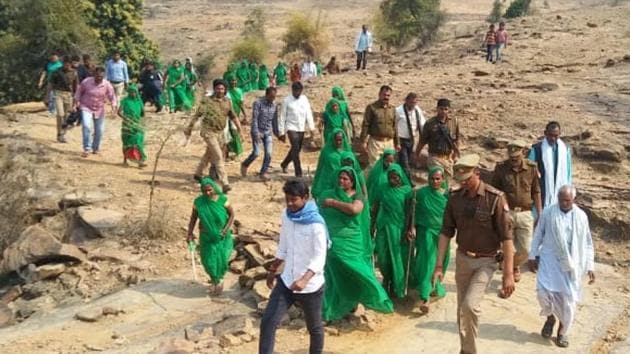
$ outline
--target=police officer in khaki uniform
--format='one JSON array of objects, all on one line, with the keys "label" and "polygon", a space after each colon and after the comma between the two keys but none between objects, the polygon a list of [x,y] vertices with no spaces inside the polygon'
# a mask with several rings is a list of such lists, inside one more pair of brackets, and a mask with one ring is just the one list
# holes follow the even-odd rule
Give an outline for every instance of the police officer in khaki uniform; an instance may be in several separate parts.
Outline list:
[{"label": "police officer in khaki uniform", "polygon": [[[442,279],[443,275],[442,265],[450,239],[456,235],[457,248],[455,278],[457,290],[458,324],[460,339],[461,354],[473,354],[477,352],[476,342],[479,326],[480,304],[494,273],[498,267],[498,262],[503,258],[503,275],[502,292],[508,298],[514,290],[513,267],[513,248],[511,224],[509,220],[508,207],[502,192],[480,180],[478,165],[480,158],[475,154],[460,157],[454,167],[454,178],[462,187],[451,192],[443,217],[443,225],[439,241],[437,258],[433,280]],[[503,257],[499,251],[501,247],[503,251]]]},{"label": "police officer in khaki uniform", "polygon": [[492,185],[504,192],[510,209],[509,215],[513,228],[514,243],[516,251],[514,258],[514,282],[520,282],[520,267],[527,262],[535,222],[531,210],[533,205],[536,210],[536,215],[541,215],[542,207],[541,192],[536,163],[526,159],[523,151],[528,145],[519,139],[507,144],[509,159],[496,165],[492,181]]}]

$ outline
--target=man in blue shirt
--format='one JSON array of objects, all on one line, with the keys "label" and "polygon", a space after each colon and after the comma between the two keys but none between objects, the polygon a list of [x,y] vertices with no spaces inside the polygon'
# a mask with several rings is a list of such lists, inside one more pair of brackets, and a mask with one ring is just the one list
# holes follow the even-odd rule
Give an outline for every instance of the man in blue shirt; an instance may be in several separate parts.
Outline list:
[{"label": "man in blue shirt", "polygon": [[128,69],[127,63],[121,59],[120,51],[114,51],[111,59],[107,60],[105,65],[106,71],[106,79],[111,83],[114,88],[116,96],[119,100],[123,98],[122,97],[129,82],[129,78]]},{"label": "man in blue shirt", "polygon": [[367,25],[363,25],[362,30],[357,37],[355,41],[355,51],[357,55],[357,65],[356,70],[362,69],[365,70],[367,62],[367,53],[371,51],[373,41],[372,37],[372,33],[367,30]]},{"label": "man in blue shirt", "polygon": [[265,92],[265,96],[260,98],[254,103],[252,116],[251,131],[253,151],[245,161],[241,165],[241,175],[245,178],[249,165],[260,155],[260,145],[262,144],[264,148],[264,157],[259,176],[264,181],[269,179],[266,174],[270,164],[272,155],[273,127],[278,117],[278,107],[274,102],[277,91],[275,87],[268,87]]}]

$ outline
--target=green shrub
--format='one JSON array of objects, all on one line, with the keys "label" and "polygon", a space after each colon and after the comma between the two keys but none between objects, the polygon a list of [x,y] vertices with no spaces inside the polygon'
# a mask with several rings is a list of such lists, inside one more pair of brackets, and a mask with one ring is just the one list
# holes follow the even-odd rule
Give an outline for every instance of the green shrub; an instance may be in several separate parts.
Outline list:
[{"label": "green shrub", "polygon": [[248,37],[246,38],[242,38],[236,42],[232,48],[232,56],[231,61],[234,62],[246,59],[251,62],[256,62],[260,63],[264,62],[269,51],[269,45],[265,41],[258,38],[252,37]]},{"label": "green shrub", "polygon": [[199,77],[200,81],[206,83],[212,81],[211,72],[214,67],[215,63],[215,54],[207,54],[196,61],[195,68]]},{"label": "green shrub", "polygon": [[513,0],[510,4],[505,13],[504,18],[514,18],[524,16],[528,14],[530,6],[531,0]]},{"label": "green shrub", "polygon": [[310,56],[317,58],[328,48],[329,42],[325,24],[322,15],[321,10],[314,21],[309,16],[296,12],[291,14],[289,18],[286,31],[282,38],[285,44],[282,53],[283,55],[291,52],[298,51]]},{"label": "green shrub", "polygon": [[502,17],[503,9],[502,3],[501,0],[495,0],[491,11],[487,19],[488,22],[492,23],[496,23],[500,21]]},{"label": "green shrub", "polygon": [[244,28],[242,32],[242,37],[255,37],[265,39],[266,37],[266,26],[267,18],[266,14],[262,8],[254,8],[248,15],[246,20],[244,24]]},{"label": "green shrub", "polygon": [[440,0],[385,0],[380,3],[378,11],[373,18],[374,31],[377,39],[381,41],[388,46],[403,47],[413,42],[419,47],[428,44],[436,35],[444,20],[444,14],[440,9]]}]

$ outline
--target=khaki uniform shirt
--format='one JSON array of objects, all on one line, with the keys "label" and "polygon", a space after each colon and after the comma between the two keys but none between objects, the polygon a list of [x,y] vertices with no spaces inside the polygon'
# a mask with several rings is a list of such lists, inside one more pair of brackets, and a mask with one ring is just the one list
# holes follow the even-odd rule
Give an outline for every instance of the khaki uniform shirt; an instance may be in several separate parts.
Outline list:
[{"label": "khaki uniform shirt", "polygon": [[378,100],[366,107],[360,138],[362,142],[367,142],[367,135],[379,139],[394,139],[397,145],[398,141],[396,126],[396,114],[395,107],[391,105],[383,106]]},{"label": "khaki uniform shirt", "polygon": [[540,194],[541,192],[538,174],[535,162],[524,159],[522,164],[516,171],[512,166],[509,160],[499,163],[496,165],[492,181],[492,185],[504,192],[510,209],[519,208],[523,210],[530,210],[533,203],[533,199],[536,194]]},{"label": "khaki uniform shirt", "polygon": [[502,192],[481,181],[476,196],[471,199],[465,195],[466,191],[462,189],[451,192],[444,214],[441,233],[448,237],[453,237],[457,231],[456,241],[460,250],[486,254],[495,253],[500,247],[502,241],[512,240],[512,229],[508,213],[508,207]]},{"label": "khaki uniform shirt", "polygon": [[439,118],[436,116],[427,121],[423,127],[420,139],[420,144],[424,145],[428,145],[428,150],[429,154],[442,155],[449,155],[452,153],[453,149],[447,137],[442,131],[445,130],[454,145],[458,147],[459,135],[460,135],[458,122],[456,118],[449,117],[445,123],[440,122]]},{"label": "khaki uniform shirt", "polygon": [[201,132],[208,132],[221,133],[225,128],[227,123],[227,119],[235,119],[235,116],[232,110],[231,101],[225,97],[219,99],[210,95],[210,97],[204,97],[201,101],[188,127],[188,131],[192,131],[194,125],[199,118],[201,118]]}]

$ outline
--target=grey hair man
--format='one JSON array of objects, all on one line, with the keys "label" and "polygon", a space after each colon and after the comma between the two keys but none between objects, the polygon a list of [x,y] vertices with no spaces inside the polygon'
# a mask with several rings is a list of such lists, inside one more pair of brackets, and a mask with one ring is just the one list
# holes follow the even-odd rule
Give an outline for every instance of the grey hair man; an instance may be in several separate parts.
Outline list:
[{"label": "grey hair man", "polygon": [[537,295],[541,308],[541,315],[548,317],[540,334],[545,338],[551,338],[557,317],[559,321],[556,343],[559,347],[568,347],[569,343],[567,336],[576,314],[577,304],[580,300],[582,278],[587,274],[590,284],[595,282],[594,265],[594,249],[587,216],[574,202],[577,193],[575,187],[571,185],[563,185],[557,193],[557,203],[545,208],[536,228],[530,251],[528,265],[532,272],[537,272]]}]

